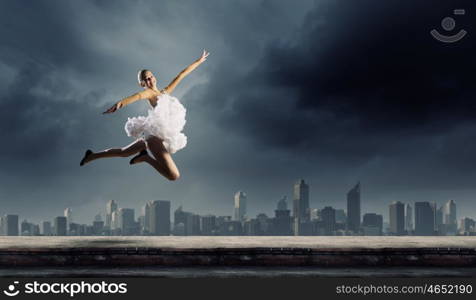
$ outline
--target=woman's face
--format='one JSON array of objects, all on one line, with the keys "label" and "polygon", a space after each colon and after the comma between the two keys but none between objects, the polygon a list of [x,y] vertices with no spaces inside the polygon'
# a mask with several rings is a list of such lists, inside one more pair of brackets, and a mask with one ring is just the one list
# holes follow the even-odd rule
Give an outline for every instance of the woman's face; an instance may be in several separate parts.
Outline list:
[{"label": "woman's face", "polygon": [[152,89],[156,87],[157,82],[155,77],[152,72],[148,71],[146,72],[145,72],[143,80],[145,85],[144,87],[146,87]]}]

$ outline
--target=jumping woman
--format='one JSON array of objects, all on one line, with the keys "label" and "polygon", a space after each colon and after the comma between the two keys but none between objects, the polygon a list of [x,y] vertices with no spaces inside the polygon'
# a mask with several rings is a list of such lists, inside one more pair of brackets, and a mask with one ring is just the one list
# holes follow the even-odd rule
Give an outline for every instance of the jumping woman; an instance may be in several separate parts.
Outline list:
[{"label": "jumping woman", "polygon": [[110,157],[127,157],[139,153],[130,160],[130,164],[145,162],[149,164],[165,177],[170,180],[177,180],[181,174],[170,155],[185,147],[187,142],[187,137],[181,132],[185,124],[185,117],[186,111],[182,104],[171,94],[180,81],[207,59],[209,53],[204,50],[202,56],[177,75],[168,86],[160,91],[157,86],[157,81],[153,73],[148,70],[141,70],[138,74],[138,81],[143,90],[119,101],[102,114],[112,113],[132,103],[142,99],[147,99],[152,108],[148,112],[147,116],[129,118],[125,125],[126,134],[136,140],[129,145],[122,148],[111,148],[95,153],[90,150],[86,151],[84,156],[80,163],[81,166],[96,159]]}]

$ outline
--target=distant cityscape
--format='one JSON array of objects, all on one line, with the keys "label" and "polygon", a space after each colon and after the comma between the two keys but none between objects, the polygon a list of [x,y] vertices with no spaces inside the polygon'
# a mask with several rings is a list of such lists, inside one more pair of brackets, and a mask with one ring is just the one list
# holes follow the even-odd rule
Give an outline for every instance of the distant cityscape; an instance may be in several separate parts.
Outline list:
[{"label": "distant cityscape", "polygon": [[425,236],[476,235],[475,220],[465,216],[458,221],[456,201],[450,200],[440,207],[433,202],[416,202],[412,204],[395,201],[389,204],[388,223],[383,222],[383,216],[369,211],[362,216],[361,207],[361,186],[358,182],[347,194],[347,210],[327,206],[322,208],[309,208],[309,186],[302,178],[293,186],[292,213],[288,206],[288,201],[286,196],[278,201],[272,217],[260,212],[254,219],[247,216],[247,195],[241,191],[236,192],[233,199],[234,206],[232,216],[201,215],[185,211],[181,205],[174,212],[173,223],[171,219],[171,202],[163,200],[148,201],[136,220],[135,210],[130,208],[120,208],[115,200],[107,201],[104,215],[100,212],[95,216],[92,224],[83,224],[75,223],[72,209],[66,208],[63,216],[57,216],[51,221],[44,221],[40,224],[29,223],[26,219],[19,223],[19,215],[7,214],[0,218],[0,234],[7,236],[132,236],[140,235],[147,236],[166,236],[170,235],[181,236],[241,236],[343,236],[347,235],[380,236],[402,236],[406,235]]}]

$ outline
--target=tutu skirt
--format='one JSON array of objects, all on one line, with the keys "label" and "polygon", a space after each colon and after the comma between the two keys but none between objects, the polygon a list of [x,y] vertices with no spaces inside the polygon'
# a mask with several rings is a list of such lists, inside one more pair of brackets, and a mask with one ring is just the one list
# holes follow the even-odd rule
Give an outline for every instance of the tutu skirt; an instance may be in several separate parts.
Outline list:
[{"label": "tutu skirt", "polygon": [[158,96],[156,107],[148,110],[147,116],[141,116],[129,118],[125,125],[125,130],[127,135],[136,139],[145,138],[152,135],[162,139],[165,147],[169,153],[174,153],[186,146],[187,138],[181,131],[182,131],[186,122],[185,118],[186,110],[178,99],[165,93]]}]

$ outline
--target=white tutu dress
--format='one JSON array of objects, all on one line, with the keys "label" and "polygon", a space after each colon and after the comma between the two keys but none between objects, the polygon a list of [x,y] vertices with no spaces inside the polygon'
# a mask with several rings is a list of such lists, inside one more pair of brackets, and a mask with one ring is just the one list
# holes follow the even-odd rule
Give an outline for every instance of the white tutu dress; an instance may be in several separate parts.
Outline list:
[{"label": "white tutu dress", "polygon": [[149,115],[129,118],[125,125],[125,130],[128,136],[130,136],[136,139],[142,138],[146,138],[151,135],[158,137],[163,140],[163,144],[169,153],[174,153],[186,146],[187,142],[187,137],[181,132],[186,122],[185,118],[186,110],[176,97],[174,97],[166,93],[162,93],[157,98],[157,102],[155,107],[148,110],[148,114]]}]

